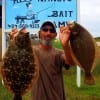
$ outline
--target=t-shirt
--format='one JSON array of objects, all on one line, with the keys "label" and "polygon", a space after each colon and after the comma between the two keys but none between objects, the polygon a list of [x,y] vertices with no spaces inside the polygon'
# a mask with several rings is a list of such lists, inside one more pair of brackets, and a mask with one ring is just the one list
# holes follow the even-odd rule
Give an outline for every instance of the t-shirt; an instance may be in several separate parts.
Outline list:
[{"label": "t-shirt", "polygon": [[44,50],[39,48],[39,46],[35,46],[37,47],[34,47],[35,52],[38,59],[39,65],[39,77],[37,83],[36,83],[34,87],[33,85],[32,94],[32,99],[30,100],[65,100],[64,88],[63,79],[62,70],[62,66],[70,67],[68,66],[70,65],[65,64],[65,62],[63,56],[64,55],[63,51],[55,48],[50,49],[52,50],[46,51]]}]

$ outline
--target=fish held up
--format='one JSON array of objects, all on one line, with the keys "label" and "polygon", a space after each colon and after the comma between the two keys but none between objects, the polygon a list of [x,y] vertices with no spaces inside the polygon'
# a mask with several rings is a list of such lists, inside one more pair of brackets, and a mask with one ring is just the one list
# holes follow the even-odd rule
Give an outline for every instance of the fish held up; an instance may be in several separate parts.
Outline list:
[{"label": "fish held up", "polygon": [[71,32],[70,40],[70,44],[72,53],[72,56],[77,65],[83,70],[85,74],[85,78],[84,80],[86,84],[93,85],[95,84],[95,81],[93,77],[92,72],[95,66],[95,62],[96,48],[96,43],[90,32],[86,31],[88,30],[76,22],[68,22],[67,25],[69,28]]}]

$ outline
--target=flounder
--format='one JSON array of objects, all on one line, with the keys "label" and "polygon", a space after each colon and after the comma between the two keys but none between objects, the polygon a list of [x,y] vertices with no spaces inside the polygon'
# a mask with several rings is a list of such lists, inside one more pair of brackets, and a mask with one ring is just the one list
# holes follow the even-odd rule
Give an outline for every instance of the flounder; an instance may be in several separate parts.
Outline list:
[{"label": "flounder", "polygon": [[15,37],[11,36],[12,37],[9,42],[9,45],[3,57],[2,61],[2,65],[1,70],[4,86],[14,94],[14,96],[13,100],[22,100],[22,95],[24,95],[35,83],[38,77],[39,68],[38,66],[38,62],[33,49],[31,43],[31,41],[29,37],[29,33],[28,32],[24,32],[25,30],[25,28],[21,29],[18,33],[17,31],[16,34],[12,34],[16,36]]},{"label": "flounder", "polygon": [[95,81],[92,75],[92,72],[94,68],[95,57],[96,53],[96,45],[95,41],[92,36],[84,27],[79,24],[75,22],[71,22],[67,23],[67,25],[69,28],[71,32],[70,43],[72,52],[72,56],[75,61],[78,66],[79,64],[79,66],[85,73],[85,80],[84,80],[86,84],[92,85],[95,84]]}]

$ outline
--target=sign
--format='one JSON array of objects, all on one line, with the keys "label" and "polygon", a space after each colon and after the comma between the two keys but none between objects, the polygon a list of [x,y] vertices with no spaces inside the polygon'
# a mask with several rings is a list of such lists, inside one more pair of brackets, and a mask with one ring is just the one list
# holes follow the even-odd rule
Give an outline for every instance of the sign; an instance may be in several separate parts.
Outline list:
[{"label": "sign", "polygon": [[41,24],[46,20],[50,20],[54,22],[55,23],[57,28],[59,28],[61,24],[62,25],[66,25],[66,22],[69,21],[77,21],[77,0],[5,0],[5,29],[10,29],[14,27],[21,28],[25,26],[26,27],[29,29],[36,29],[36,30],[40,28]]}]

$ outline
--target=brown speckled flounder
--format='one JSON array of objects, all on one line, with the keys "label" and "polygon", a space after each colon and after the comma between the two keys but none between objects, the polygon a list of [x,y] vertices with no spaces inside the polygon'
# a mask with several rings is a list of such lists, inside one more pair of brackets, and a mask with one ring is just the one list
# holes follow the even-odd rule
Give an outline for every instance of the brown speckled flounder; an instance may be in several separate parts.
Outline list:
[{"label": "brown speckled flounder", "polygon": [[14,99],[12,100],[22,100],[22,95],[28,91],[34,84],[36,81],[38,77],[38,63],[36,57],[34,53],[34,49],[33,51],[31,43],[29,36],[29,33],[24,33],[25,28],[24,28],[18,32],[16,32],[16,34],[14,38],[11,38],[10,42],[9,40],[9,45],[4,55],[2,62],[2,66],[1,70],[4,84],[5,87],[13,93],[14,93]]},{"label": "brown speckled flounder", "polygon": [[72,51],[72,55],[75,61],[80,68],[81,66],[81,69],[83,69],[85,73],[85,83],[91,85],[95,84],[95,81],[91,73],[94,68],[94,64],[96,51],[96,47],[95,42],[93,38],[90,34],[84,27],[79,24],[75,22],[69,23],[71,22],[67,23],[68,26],[71,31],[70,43]]}]

